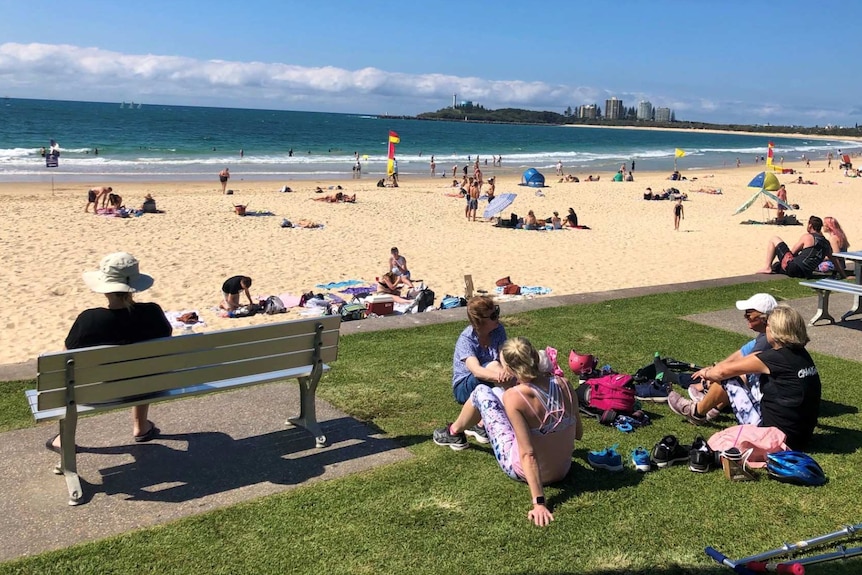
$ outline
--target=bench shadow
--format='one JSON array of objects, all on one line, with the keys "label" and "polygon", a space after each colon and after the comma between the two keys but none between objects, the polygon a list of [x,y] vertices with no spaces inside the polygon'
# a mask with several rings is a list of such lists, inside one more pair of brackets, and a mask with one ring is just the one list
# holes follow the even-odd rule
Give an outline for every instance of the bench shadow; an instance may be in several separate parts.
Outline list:
[{"label": "bench shadow", "polygon": [[[79,454],[112,455],[130,455],[135,461],[110,467],[99,467],[102,485],[88,484],[84,489],[88,501],[97,493],[109,495],[126,494],[129,500],[168,502],[183,502],[248,486],[264,483],[296,485],[322,475],[334,466],[362,458],[387,452],[402,447],[390,438],[373,437],[374,431],[353,419],[345,417],[321,423],[329,443],[324,449],[316,448],[314,439],[305,429],[295,428],[239,439],[220,432],[205,432],[181,434],[162,434],[152,443],[104,447],[79,447]],[[165,442],[181,442],[186,444],[177,449]]]}]

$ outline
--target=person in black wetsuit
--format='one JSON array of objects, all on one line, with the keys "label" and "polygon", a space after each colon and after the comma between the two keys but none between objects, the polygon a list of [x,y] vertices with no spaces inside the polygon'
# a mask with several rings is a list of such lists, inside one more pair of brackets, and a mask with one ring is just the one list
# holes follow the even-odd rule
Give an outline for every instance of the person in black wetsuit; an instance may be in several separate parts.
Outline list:
[{"label": "person in black wetsuit", "polygon": [[823,223],[822,219],[816,216],[810,216],[807,229],[791,250],[780,237],[775,236],[769,240],[765,267],[756,273],[770,274],[779,273],[798,278],[810,278],[821,262],[831,257],[832,251],[830,243],[821,233]]}]

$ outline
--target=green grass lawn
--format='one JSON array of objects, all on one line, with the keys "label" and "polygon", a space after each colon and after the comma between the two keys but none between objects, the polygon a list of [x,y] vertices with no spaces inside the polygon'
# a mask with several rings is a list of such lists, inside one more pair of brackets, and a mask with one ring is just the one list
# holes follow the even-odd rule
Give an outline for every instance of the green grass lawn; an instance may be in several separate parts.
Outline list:
[{"label": "green grass lawn", "polygon": [[[862,424],[857,412],[862,402],[862,370],[858,363],[813,353],[822,378],[824,399],[817,436],[809,452],[821,463],[831,481],[821,488],[794,487],[765,479],[748,483],[729,483],[720,471],[698,475],[682,465],[640,475],[628,465],[622,474],[593,470],[586,463],[586,452],[618,443],[623,454],[640,445],[650,448],[665,434],[676,434],[683,444],[732,424],[728,416],[707,429],[692,426],[660,404],[645,404],[654,424],[627,435],[587,418],[583,438],[574,448],[572,473],[562,482],[545,489],[556,518],[549,528],[533,528],[526,519],[530,498],[526,485],[508,479],[498,468],[489,447],[471,443],[471,449],[459,453],[432,444],[430,431],[455,417],[459,409],[451,397],[451,358],[455,340],[466,322],[343,337],[339,359],[321,384],[318,395],[355,417],[373,424],[415,454],[410,460],[133,533],[0,565],[0,573],[231,573],[663,573],[731,573],[708,559],[702,549],[709,544],[737,558],[862,522],[860,487]],[[725,308],[761,289],[781,299],[811,295],[793,279],[548,309],[502,317],[509,335],[525,335],[538,346],[552,345],[567,357],[569,349],[592,353],[621,372],[631,372],[651,361],[653,352],[693,362],[712,363],[738,348],[747,337],[687,322],[681,316]],[[31,382],[17,382],[0,386],[0,430],[30,425],[21,390]],[[862,569],[862,558],[810,566],[808,573],[859,573]]]}]

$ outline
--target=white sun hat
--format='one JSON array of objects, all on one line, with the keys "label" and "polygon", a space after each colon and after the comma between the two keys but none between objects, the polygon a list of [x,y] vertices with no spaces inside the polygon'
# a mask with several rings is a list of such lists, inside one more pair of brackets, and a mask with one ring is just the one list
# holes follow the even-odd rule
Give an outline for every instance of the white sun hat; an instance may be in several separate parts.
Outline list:
[{"label": "white sun hat", "polygon": [[100,293],[137,292],[144,291],[153,285],[154,279],[150,276],[139,271],[139,261],[132,255],[123,251],[106,255],[101,261],[98,270],[83,273],[84,282],[93,292]]}]

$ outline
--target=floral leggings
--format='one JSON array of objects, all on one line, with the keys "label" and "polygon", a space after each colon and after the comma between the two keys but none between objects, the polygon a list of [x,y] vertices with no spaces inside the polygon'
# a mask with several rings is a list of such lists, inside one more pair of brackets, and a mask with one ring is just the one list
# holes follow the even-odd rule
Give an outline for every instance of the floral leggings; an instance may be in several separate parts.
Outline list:
[{"label": "floral leggings", "polygon": [[472,403],[480,413],[496,459],[503,472],[514,480],[524,481],[523,473],[520,469],[520,455],[513,427],[505,411],[502,401],[503,389],[480,384],[474,390],[470,396]]}]

